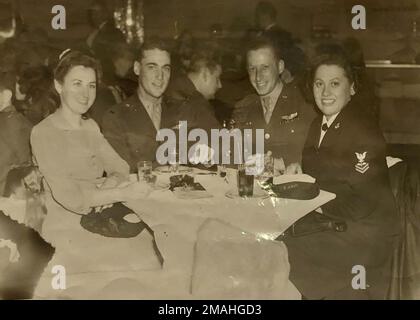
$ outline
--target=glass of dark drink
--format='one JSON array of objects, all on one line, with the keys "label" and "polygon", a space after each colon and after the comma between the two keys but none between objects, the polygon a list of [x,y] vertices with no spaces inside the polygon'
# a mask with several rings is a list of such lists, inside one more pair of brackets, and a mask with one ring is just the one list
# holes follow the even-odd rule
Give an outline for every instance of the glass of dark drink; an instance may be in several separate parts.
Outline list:
[{"label": "glass of dark drink", "polygon": [[253,195],[254,183],[254,175],[247,175],[246,172],[246,166],[242,164],[238,166],[237,177],[238,195],[241,197],[252,197]]}]

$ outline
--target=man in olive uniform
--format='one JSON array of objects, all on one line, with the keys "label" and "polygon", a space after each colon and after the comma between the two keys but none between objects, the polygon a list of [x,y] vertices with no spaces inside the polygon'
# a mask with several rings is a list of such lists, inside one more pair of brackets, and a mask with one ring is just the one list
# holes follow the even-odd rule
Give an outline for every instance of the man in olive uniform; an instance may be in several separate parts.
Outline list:
[{"label": "man in olive uniform", "polygon": [[143,45],[138,59],[134,65],[134,71],[138,78],[138,88],[136,93],[125,101],[110,108],[103,117],[102,126],[104,135],[111,145],[117,152],[130,166],[130,172],[136,172],[136,165],[138,161],[143,160],[156,161],[156,151],[159,145],[156,139],[156,135],[159,129],[167,127],[167,123],[171,117],[171,111],[163,96],[168,84],[171,72],[171,65],[170,54],[165,44],[159,41],[153,41]]},{"label": "man in olive uniform", "polygon": [[309,127],[316,114],[313,107],[305,102],[298,87],[292,82],[288,84],[283,83],[280,76],[284,70],[285,66],[278,50],[268,39],[262,37],[252,42],[247,52],[247,64],[250,81],[256,92],[239,101],[234,109],[233,118],[239,127],[249,127],[255,129],[264,129],[265,135],[265,152],[271,151],[274,158],[282,158],[286,166],[295,163],[300,163],[304,144]]},{"label": "man in olive uniform", "polygon": [[200,51],[192,55],[191,62],[186,76],[181,76],[175,79],[170,85],[168,89],[168,95],[171,99],[172,103],[177,104],[179,112],[177,118],[188,123],[188,129],[199,128],[206,130],[210,135],[210,129],[218,129],[220,125],[215,115],[215,111],[209,100],[214,98],[215,94],[221,87],[221,83],[220,78],[222,71],[221,65],[215,60],[211,53],[210,54]]}]

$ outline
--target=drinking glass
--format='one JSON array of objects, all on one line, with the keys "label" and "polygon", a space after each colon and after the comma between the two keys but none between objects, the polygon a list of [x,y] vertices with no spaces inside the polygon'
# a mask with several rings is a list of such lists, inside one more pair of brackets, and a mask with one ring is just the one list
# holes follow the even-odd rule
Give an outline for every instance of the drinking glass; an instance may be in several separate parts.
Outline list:
[{"label": "drinking glass", "polygon": [[171,154],[169,161],[169,170],[174,173],[179,173],[179,160],[178,156],[179,156],[177,151],[176,150],[172,150],[170,156]]},{"label": "drinking glass", "polygon": [[242,164],[241,164],[239,166],[238,164],[237,179],[238,195],[241,197],[252,197],[253,195],[254,181],[254,175],[247,175],[246,172],[246,165]]},{"label": "drinking glass", "polygon": [[138,175],[138,180],[141,181],[148,181],[152,175],[152,162],[147,160],[142,160],[137,163]]}]

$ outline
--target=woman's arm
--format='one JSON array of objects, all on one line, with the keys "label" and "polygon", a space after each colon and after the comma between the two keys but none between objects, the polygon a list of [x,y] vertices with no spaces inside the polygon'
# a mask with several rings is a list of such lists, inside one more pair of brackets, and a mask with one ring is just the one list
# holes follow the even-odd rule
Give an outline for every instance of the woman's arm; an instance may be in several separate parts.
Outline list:
[{"label": "woman's arm", "polygon": [[[381,198],[384,188],[389,188],[388,173],[385,157],[386,157],[386,145],[379,131],[374,128],[368,128],[360,127],[360,130],[354,130],[352,141],[347,143],[348,147],[345,156],[341,157],[342,165],[341,170],[342,174],[341,178],[337,178],[333,181],[326,181],[321,184],[321,188],[333,192],[337,195],[336,199],[324,205],[323,208],[324,213],[354,220],[362,219],[372,214],[382,200]],[[363,160],[358,160],[357,153],[360,157],[364,155]],[[366,167],[361,167],[363,162]]]},{"label": "woman's arm", "polygon": [[68,172],[66,164],[67,160],[60,150],[61,144],[53,139],[57,137],[54,132],[50,132],[44,128],[34,128],[31,135],[31,144],[33,153],[40,170],[51,190],[54,200],[68,210],[76,213],[83,214],[90,212],[91,208],[113,203],[142,197],[149,192],[149,187],[140,183],[126,184],[118,188],[101,189],[90,181],[83,181],[76,179]]},{"label": "woman's arm", "polygon": [[114,149],[100,131],[99,127],[93,119],[89,121],[96,138],[95,145],[97,149],[98,156],[100,157],[103,164],[108,177],[111,177],[119,183],[128,180],[129,172],[129,166],[126,161],[121,158],[121,157]]}]

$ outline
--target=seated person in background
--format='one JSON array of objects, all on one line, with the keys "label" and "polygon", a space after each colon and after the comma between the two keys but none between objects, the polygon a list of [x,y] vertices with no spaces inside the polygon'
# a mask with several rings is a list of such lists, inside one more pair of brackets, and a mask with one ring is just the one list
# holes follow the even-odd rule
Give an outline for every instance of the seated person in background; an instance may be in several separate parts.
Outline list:
[{"label": "seated person in background", "polygon": [[27,119],[34,125],[38,124],[42,120],[55,111],[58,106],[59,102],[58,96],[57,96],[52,87],[53,81],[52,73],[47,66],[37,66],[20,70],[18,75],[17,88],[22,95],[21,106]]},{"label": "seated person in background", "polygon": [[87,114],[99,124],[102,123],[103,116],[113,105],[120,103],[128,97],[135,93],[137,86],[137,81],[133,72],[133,66],[135,57],[129,46],[124,44],[121,44],[110,48],[110,57],[111,63],[101,65],[103,72],[103,76],[100,87],[97,90],[97,98]]},{"label": "seated person in background", "polygon": [[277,22],[277,11],[274,5],[269,1],[260,1],[257,5],[255,11],[255,20],[256,26],[259,31],[259,35],[268,38],[279,49],[282,54],[282,58],[285,63],[285,69],[281,76],[284,82],[288,83],[294,80],[299,80],[300,76],[304,73],[306,65],[306,58],[304,52],[296,44],[292,34],[279,26]]},{"label": "seated person in background", "polygon": [[[61,59],[54,72],[54,84],[62,102],[56,112],[49,116],[33,128],[31,135],[31,143],[33,154],[41,172],[45,178],[55,201],[68,210],[80,214],[87,214],[92,208],[127,200],[133,197],[137,197],[145,192],[146,187],[138,183],[127,184],[128,176],[128,164],[120,158],[101,134],[97,125],[94,121],[83,117],[95,100],[97,81],[100,70],[95,60],[78,52],[68,51]],[[106,178],[102,178],[106,172]],[[102,185],[98,189],[97,185]]]},{"label": "seated person in background", "polygon": [[133,71],[133,67],[136,56],[131,47],[125,44],[120,44],[122,45],[115,46],[112,50],[111,58],[112,62],[112,72],[109,79],[105,79],[105,81],[108,85],[113,87],[117,90],[121,92],[121,95],[124,100],[134,94],[137,88],[137,78]]},{"label": "seated person in background", "polygon": [[86,40],[86,44],[91,54],[94,54],[98,58],[102,65],[106,65],[110,63],[110,48],[122,44],[126,42],[123,34],[120,30],[116,28],[113,17],[106,2],[99,0],[92,0],[87,12],[88,17],[88,21],[92,29]]},{"label": "seated person in background", "polygon": [[202,50],[196,52],[192,55],[190,64],[187,70],[187,77],[173,81],[167,91],[171,94],[170,98],[172,103],[176,104],[178,113],[175,125],[180,121],[187,121],[188,125],[188,129],[201,128],[209,132],[211,128],[218,129],[220,125],[215,116],[214,107],[209,103],[209,99],[213,99],[217,90],[221,88],[220,78],[222,71],[221,65],[210,52]]},{"label": "seated person in background", "polygon": [[0,78],[0,160],[0,195],[3,195],[7,174],[11,168],[30,162],[31,159],[29,139],[32,126],[28,120],[21,114],[17,112],[12,104],[12,96],[13,78],[9,78],[6,76]]},{"label": "seated person in background", "polygon": [[105,137],[121,157],[129,164],[130,172],[136,172],[137,168],[137,162],[141,160],[156,161],[156,151],[159,145],[156,139],[156,135],[159,129],[167,127],[172,116],[170,108],[164,98],[164,94],[167,87],[171,73],[171,62],[170,53],[166,45],[158,40],[144,43],[140,51],[138,59],[134,64],[134,71],[138,78],[138,88],[135,94],[120,104],[115,105],[107,111],[103,117],[102,128]]},{"label": "seated person in background", "polygon": [[174,73],[179,74],[185,74],[190,64],[192,54],[195,48],[196,43],[192,33],[188,29],[183,30],[177,39],[172,57],[172,68]]},{"label": "seated person in background", "polygon": [[343,48],[354,70],[358,80],[359,88],[357,96],[355,96],[356,102],[359,106],[366,114],[367,116],[371,116],[375,121],[379,121],[380,113],[380,101],[375,92],[375,85],[373,79],[371,79],[367,71],[362,47],[360,42],[355,38],[350,37],[343,40]]},{"label": "seated person in background", "polygon": [[[318,55],[314,61],[311,74],[311,83],[315,102],[322,114],[313,121],[309,130],[303,154],[303,172],[315,178],[320,188],[336,194],[336,198],[321,207],[323,217],[344,221],[347,225],[347,230],[343,232],[320,232],[298,237],[289,237],[284,240],[288,248],[291,267],[290,279],[306,298],[349,299],[359,299],[363,298],[384,299],[388,283],[384,276],[393,248],[394,239],[398,232],[397,210],[390,187],[386,159],[386,145],[379,127],[353,103],[357,90],[354,72],[339,47],[334,52]],[[355,290],[352,286],[352,268],[358,264],[366,269],[367,283],[370,287],[366,290]],[[308,221],[303,218],[302,225]]]},{"label": "seated person in background", "polygon": [[265,153],[271,151],[273,158],[283,158],[284,164],[288,166],[293,163],[300,163],[304,143],[311,122],[315,116],[314,108],[306,103],[298,87],[292,83],[286,84],[280,79],[285,66],[281,54],[270,40],[262,37],[250,42],[247,52],[247,63],[249,79],[255,90],[254,94],[249,95],[236,104],[233,113],[233,119],[237,126],[255,129],[264,129],[265,133]]},{"label": "seated person in background", "polygon": [[216,117],[220,123],[228,124],[232,117],[232,112],[236,103],[238,103],[245,96],[250,94],[255,91],[249,81],[248,74],[245,67],[244,58],[242,52],[242,46],[247,42],[241,42],[238,46],[226,52],[222,56],[222,68],[223,72],[221,78],[222,87],[217,91],[215,99],[211,101],[215,108]]}]

